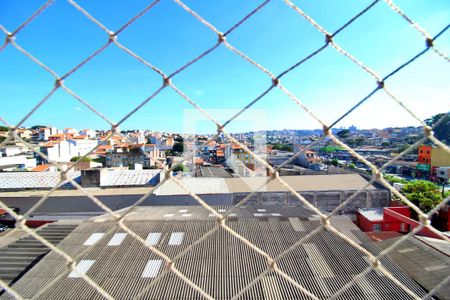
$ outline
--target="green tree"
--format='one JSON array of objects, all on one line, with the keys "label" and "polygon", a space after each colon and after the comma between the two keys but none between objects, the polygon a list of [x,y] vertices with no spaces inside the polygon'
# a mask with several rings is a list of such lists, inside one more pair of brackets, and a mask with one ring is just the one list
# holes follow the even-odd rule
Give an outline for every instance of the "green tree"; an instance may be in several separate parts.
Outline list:
[{"label": "green tree", "polygon": [[178,136],[174,138],[174,141],[181,143],[185,142],[184,141],[183,137],[182,136]]},{"label": "green tree", "polygon": [[404,179],[391,175],[384,175],[383,177],[388,181],[392,183],[399,183],[404,184],[408,183],[408,181]]},{"label": "green tree", "polygon": [[6,141],[6,137],[2,136],[0,136],[0,143],[4,141],[5,139]]},{"label": "green tree", "polygon": [[9,128],[5,126],[0,126],[0,131],[9,131]]},{"label": "green tree", "polygon": [[435,115],[425,120],[425,123],[430,126],[437,126],[433,129],[434,133],[434,136],[443,142],[447,144],[450,144],[450,113],[441,113],[436,115]]},{"label": "green tree", "polygon": [[[73,162],[77,162],[81,157],[82,156],[75,156],[71,158],[70,161]],[[89,162],[94,161],[89,157],[85,157],[80,161],[83,162]]]},{"label": "green tree", "polygon": [[33,130],[37,130],[41,128],[45,128],[48,126],[40,125],[36,125],[34,126],[33,126],[29,129]]},{"label": "green tree", "polygon": [[422,211],[426,213],[433,209],[437,205],[443,200],[439,187],[434,183],[424,180],[419,180],[415,181],[409,182],[402,188],[401,193],[412,202],[419,207]]},{"label": "green tree", "polygon": [[174,143],[173,147],[173,151],[176,153],[180,154],[184,152],[185,151],[185,147],[184,143],[179,142],[175,142],[177,143]]},{"label": "green tree", "polygon": [[187,172],[188,170],[188,169],[185,165],[181,164],[177,165],[173,170],[175,172]]},{"label": "green tree", "polygon": [[[396,152],[400,153],[404,151],[410,147],[410,145],[404,144],[400,145],[397,149]],[[416,152],[412,152],[410,153],[414,153]]]},{"label": "green tree", "polygon": [[343,139],[348,138],[350,135],[350,131],[348,129],[344,129],[340,131],[336,134],[338,138]]},{"label": "green tree", "polygon": [[293,152],[293,146],[289,144],[288,144],[274,143],[276,144],[272,144],[272,149],[275,150],[285,151],[289,152]]},{"label": "green tree", "polygon": [[340,164],[339,163],[337,159],[335,158],[333,158],[331,162],[331,166],[332,165],[336,167]]}]

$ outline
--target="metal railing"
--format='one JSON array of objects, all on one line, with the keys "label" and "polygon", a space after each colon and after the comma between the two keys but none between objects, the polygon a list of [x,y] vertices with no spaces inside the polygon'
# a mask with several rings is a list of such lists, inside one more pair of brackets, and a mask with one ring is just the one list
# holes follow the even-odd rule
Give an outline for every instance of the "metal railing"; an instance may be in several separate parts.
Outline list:
[{"label": "metal railing", "polygon": [[[9,125],[3,115],[0,120],[9,127],[9,135],[0,147],[12,141],[20,141],[60,170],[61,178],[58,184],[50,190],[30,209],[22,215],[17,214],[1,201],[0,206],[15,218],[17,226],[65,259],[67,263],[67,268],[75,272],[107,299],[114,299],[109,293],[87,275],[79,273],[76,268],[77,258],[69,255],[48,241],[26,225],[27,218],[50,197],[60,184],[67,181],[80,191],[114,219],[118,226],[161,258],[165,263],[165,269],[144,290],[151,288],[167,273],[172,272],[199,293],[210,300],[212,296],[177,269],[177,260],[220,228],[224,230],[267,259],[267,270],[259,275],[234,297],[242,295],[269,272],[275,272],[311,298],[318,297],[277,267],[277,261],[289,254],[294,249],[321,231],[326,230],[335,234],[363,253],[369,258],[371,265],[361,273],[356,276],[330,298],[336,298],[352,286],[356,281],[375,269],[382,273],[413,298],[419,298],[416,294],[398,280],[380,263],[380,259],[388,254],[408,238],[426,227],[449,243],[449,238],[430,226],[430,217],[449,201],[449,197],[427,214],[390,185],[383,177],[382,171],[394,162],[428,139],[450,155],[450,148],[433,136],[433,129],[422,121],[417,115],[394,94],[389,87],[389,79],[430,50],[445,61],[449,62],[449,57],[435,46],[435,42],[450,26],[444,28],[433,37],[403,12],[400,7],[389,0],[375,0],[334,32],[329,32],[298,6],[289,0],[284,0],[285,4],[290,7],[323,35],[324,44],[282,72],[276,75],[231,44],[227,38],[239,27],[265,7],[271,0],[264,1],[227,30],[222,32],[196,12],[180,0],[174,0],[184,11],[217,35],[217,42],[199,55],[186,63],[169,75],[118,41],[119,35],[163,0],[157,0],[152,2],[144,9],[115,31],[108,28],[74,0],[68,1],[77,11],[103,30],[105,34],[105,43],[82,61],[62,75],[53,70],[19,45],[20,32],[52,4],[54,0],[49,0],[12,32],[0,24],[0,29],[7,37],[0,49],[0,54],[7,47],[12,47],[30,59],[37,65],[53,76],[55,85],[16,125]],[[111,126],[110,137],[117,132],[119,126],[165,89],[171,89],[218,127],[217,134],[204,143],[205,145],[221,134],[240,146],[259,163],[269,170],[270,175],[261,186],[252,192],[224,214],[218,212],[185,186],[181,180],[173,176],[171,172],[182,160],[171,167],[161,166],[166,175],[157,187],[169,180],[173,181],[217,219],[216,226],[172,259],[155,247],[150,245],[141,237],[124,223],[126,216],[152,194],[154,190],[150,191],[122,213],[118,214],[106,206],[96,197],[66,174],[75,166],[64,169],[56,162],[50,160],[34,145],[28,143],[18,136],[17,129],[58,90],[63,90],[105,121]],[[296,104],[318,122],[323,129],[322,137],[309,145],[280,166],[274,168],[225,131],[227,125],[277,87]],[[267,88],[257,97],[248,102],[240,111],[224,123],[220,123],[199,106],[196,101],[176,86],[174,80],[178,74],[188,72],[189,67],[206,57],[222,45],[267,75],[268,83]],[[66,80],[109,47],[117,47],[138,61],[143,65],[161,76],[161,85],[137,106],[117,122],[111,121],[65,84]],[[276,257],[272,257],[227,225],[229,215],[272,181],[278,181],[301,203],[316,213],[320,217],[321,225]],[[372,170],[372,178],[363,188],[344,201],[330,213],[324,213],[311,204],[280,177],[278,171],[304,152],[326,138],[344,148],[354,157]],[[374,87],[365,97],[356,101],[354,106],[331,124],[326,124],[293,93],[282,84],[283,77],[304,63],[315,58],[317,54],[330,47],[360,68],[373,79]],[[375,166],[348,146],[331,132],[331,128],[374,95],[381,92],[385,93],[393,102],[397,103],[423,126],[423,137],[413,145],[379,168]],[[341,232],[330,223],[329,219],[376,181],[383,185],[418,214],[421,225],[375,256]],[[377,5],[386,5],[407,22],[420,34],[424,41],[424,49],[387,74],[382,76],[346,50],[335,41],[335,37]],[[0,286],[16,299],[24,299],[21,295],[1,279]],[[445,280],[428,293],[424,298],[434,294],[439,288],[449,284],[450,275]],[[49,289],[63,274],[61,274],[44,287],[39,294]],[[79,160],[95,152],[96,147]]]}]

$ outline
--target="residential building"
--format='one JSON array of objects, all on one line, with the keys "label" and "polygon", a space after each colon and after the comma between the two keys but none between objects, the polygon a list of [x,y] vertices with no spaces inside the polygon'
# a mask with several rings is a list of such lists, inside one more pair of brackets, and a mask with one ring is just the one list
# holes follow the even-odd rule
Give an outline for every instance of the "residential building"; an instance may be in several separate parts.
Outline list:
[{"label": "residential building", "polygon": [[82,136],[85,136],[92,139],[96,138],[96,131],[91,129],[84,129],[78,132],[78,134]]},{"label": "residential building", "polygon": [[427,145],[420,145],[418,151],[418,163],[417,168],[418,172],[424,173],[426,177],[434,181],[437,179],[436,170],[440,167],[450,167],[450,155],[444,150],[438,147],[434,147]]},{"label": "residential building", "polygon": [[16,144],[12,145],[6,145],[1,148],[0,149],[0,156],[2,157],[6,157],[13,156],[21,154],[25,152],[32,151],[28,149],[28,148],[21,144]]},{"label": "residential building", "polygon": [[22,128],[20,128],[16,130],[18,136],[23,139],[27,139],[28,140],[32,138],[33,132],[33,131],[28,129]]},{"label": "residential building", "polygon": [[78,130],[74,128],[65,128],[63,131],[63,133],[67,134],[71,134],[76,135],[78,134]]},{"label": "residential building", "polygon": [[[72,140],[50,141],[42,145],[40,151],[47,156],[50,161],[63,162],[69,162],[72,157],[77,156],[84,156],[96,146],[98,142],[96,140],[82,139],[70,139]],[[37,159],[41,162],[45,162],[47,161],[39,156],[38,155]]]},{"label": "residential building", "polygon": [[11,171],[19,169],[27,169],[34,168],[36,165],[36,159],[33,157],[29,155],[13,155],[15,156],[10,156],[0,157],[0,169],[4,171]]},{"label": "residential building", "polygon": [[172,147],[174,144],[174,138],[171,136],[167,137],[167,138],[165,142],[165,145],[168,146]]},{"label": "residential building", "polygon": [[144,168],[149,168],[157,166],[157,160],[164,158],[164,152],[160,151],[156,145],[150,144],[117,144],[113,150],[105,154],[106,158],[106,167],[130,167],[134,168],[136,164],[140,165]]},{"label": "residential building", "polygon": [[418,159],[417,161],[422,164],[430,164],[431,162],[431,156],[432,146],[425,145],[421,145],[418,149]]},{"label": "residential building", "polygon": [[129,143],[134,144],[145,144],[146,142],[146,138],[144,132],[138,131],[139,132],[134,132],[127,135],[127,139]]}]

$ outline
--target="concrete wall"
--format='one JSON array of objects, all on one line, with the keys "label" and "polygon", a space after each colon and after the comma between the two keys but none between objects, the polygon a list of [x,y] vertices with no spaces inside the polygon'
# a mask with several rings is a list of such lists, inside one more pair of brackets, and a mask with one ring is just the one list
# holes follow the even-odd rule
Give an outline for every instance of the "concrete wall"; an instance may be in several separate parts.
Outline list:
[{"label": "concrete wall", "polygon": [[[358,194],[340,210],[345,213],[354,213],[359,208],[364,208],[385,207],[389,205],[390,199],[390,194],[388,190],[381,189],[373,190],[364,191]],[[325,191],[313,192],[304,192],[298,193],[314,206],[323,211],[330,212],[352,196],[356,192],[352,191]],[[288,192],[280,192],[276,193],[258,193],[252,196],[248,201],[251,202],[272,204],[281,203],[293,205],[300,203],[300,200],[292,194]],[[233,203],[237,203],[246,197],[249,193],[242,193],[238,194],[234,194]]]},{"label": "concrete wall", "polygon": [[[89,198],[84,196],[56,197],[51,196],[40,206],[34,211],[37,213],[62,213],[103,212],[103,210]],[[344,201],[350,197],[354,192],[346,191],[331,191],[329,192],[302,192],[301,195],[309,202],[316,207],[323,211],[331,211]],[[378,189],[377,190],[365,191],[361,193],[341,210],[345,213],[353,213],[358,208],[364,207],[368,208],[373,207],[385,207],[389,205],[389,191]],[[189,195],[162,196],[152,195],[143,201],[141,205],[145,206],[158,205],[198,205],[198,202]],[[258,193],[252,196],[248,201],[266,204],[276,204],[281,203],[295,205],[301,202],[292,194],[285,192],[277,193]],[[100,201],[112,210],[120,209],[130,206],[140,199],[143,195],[109,195],[105,196],[96,196]],[[200,195],[200,198],[210,205],[232,205],[237,203],[243,199],[249,193],[240,193],[238,194],[218,194]],[[40,197],[34,196],[28,197],[0,197],[0,201],[11,207],[19,207],[22,213],[27,211],[40,200]]]}]

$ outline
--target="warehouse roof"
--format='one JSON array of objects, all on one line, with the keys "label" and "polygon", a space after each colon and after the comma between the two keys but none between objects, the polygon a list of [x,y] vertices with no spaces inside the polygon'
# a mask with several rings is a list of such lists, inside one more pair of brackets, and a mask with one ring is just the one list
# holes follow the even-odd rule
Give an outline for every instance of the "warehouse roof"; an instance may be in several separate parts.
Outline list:
[{"label": "warehouse roof", "polygon": [[[6,190],[25,189],[47,189],[52,188],[57,185],[61,178],[60,172],[0,172],[0,189]],[[79,183],[81,173],[78,171],[68,172],[67,177],[73,179]],[[61,186],[71,186],[66,180]]]},{"label": "warehouse roof", "polygon": [[[333,191],[346,190],[355,191],[361,189],[368,183],[363,177],[358,174],[340,174],[336,175],[315,175],[293,176],[281,176],[281,179],[284,181],[296,191],[300,192],[305,191]],[[264,177],[221,178],[200,178],[186,178],[180,179],[184,186],[189,188],[189,190],[197,194],[232,193],[248,193],[253,191],[264,185],[268,178]],[[178,185],[172,181],[167,181],[154,192],[158,195],[178,195],[187,193]],[[278,180],[274,180],[263,187],[260,191],[275,192],[283,192],[289,190]],[[370,190],[375,189],[374,185],[370,185],[365,189]]]},{"label": "warehouse roof", "polygon": [[[52,188],[57,184],[61,177],[60,172],[53,171],[55,172],[0,172],[0,189],[5,191],[10,190],[35,189],[48,189]],[[141,186],[149,186],[151,181],[161,170],[121,170],[107,169],[102,178],[100,184],[101,187]],[[67,176],[80,183],[81,179],[81,171],[70,171]],[[66,181],[61,186],[65,188],[73,188],[71,184]]]},{"label": "warehouse roof", "polygon": [[[446,279],[450,273],[450,258],[449,243],[445,241],[414,236],[409,238],[396,247],[389,255],[393,260],[397,264],[412,278],[424,287],[430,290]],[[437,292],[436,296],[440,299],[450,299],[450,285],[447,284]],[[377,245],[383,249],[387,248],[399,240],[402,237],[397,237],[378,242]],[[439,245],[442,245],[439,249]]]},{"label": "warehouse roof", "polygon": [[[202,207],[178,206],[174,207],[139,207],[124,222],[144,240],[172,258],[191,247],[175,261],[175,267],[188,278],[215,299],[229,299],[267,269],[267,260],[227,231],[218,226],[214,218]],[[84,222],[57,246],[77,260],[77,270],[84,273],[116,299],[182,299],[203,298],[198,293],[167,268],[162,259],[122,230],[116,223],[105,216]],[[278,267],[306,289],[321,298],[328,298],[371,264],[366,256],[329,231],[322,231],[295,248],[276,263]],[[246,206],[236,209],[236,216],[227,222],[230,227],[272,257],[276,257],[321,224],[320,221],[301,206],[260,206]],[[101,295],[74,272],[67,269],[67,263],[59,254],[52,252],[46,256],[12,287],[24,298],[51,299],[103,299]],[[353,286],[342,295],[341,299],[410,299],[407,294],[378,271],[371,271],[368,275],[356,281]],[[264,299],[308,299],[306,295],[277,273],[270,271],[244,293],[241,298]],[[381,251],[346,217],[339,216],[332,219],[332,224],[353,240],[376,255]],[[422,297],[426,293],[388,258],[383,258],[381,262],[401,283]],[[227,211],[230,207],[216,207],[220,212]],[[213,233],[200,240],[205,234],[214,229]],[[145,288],[152,282],[152,288]],[[4,294],[0,299],[8,299]]]}]

